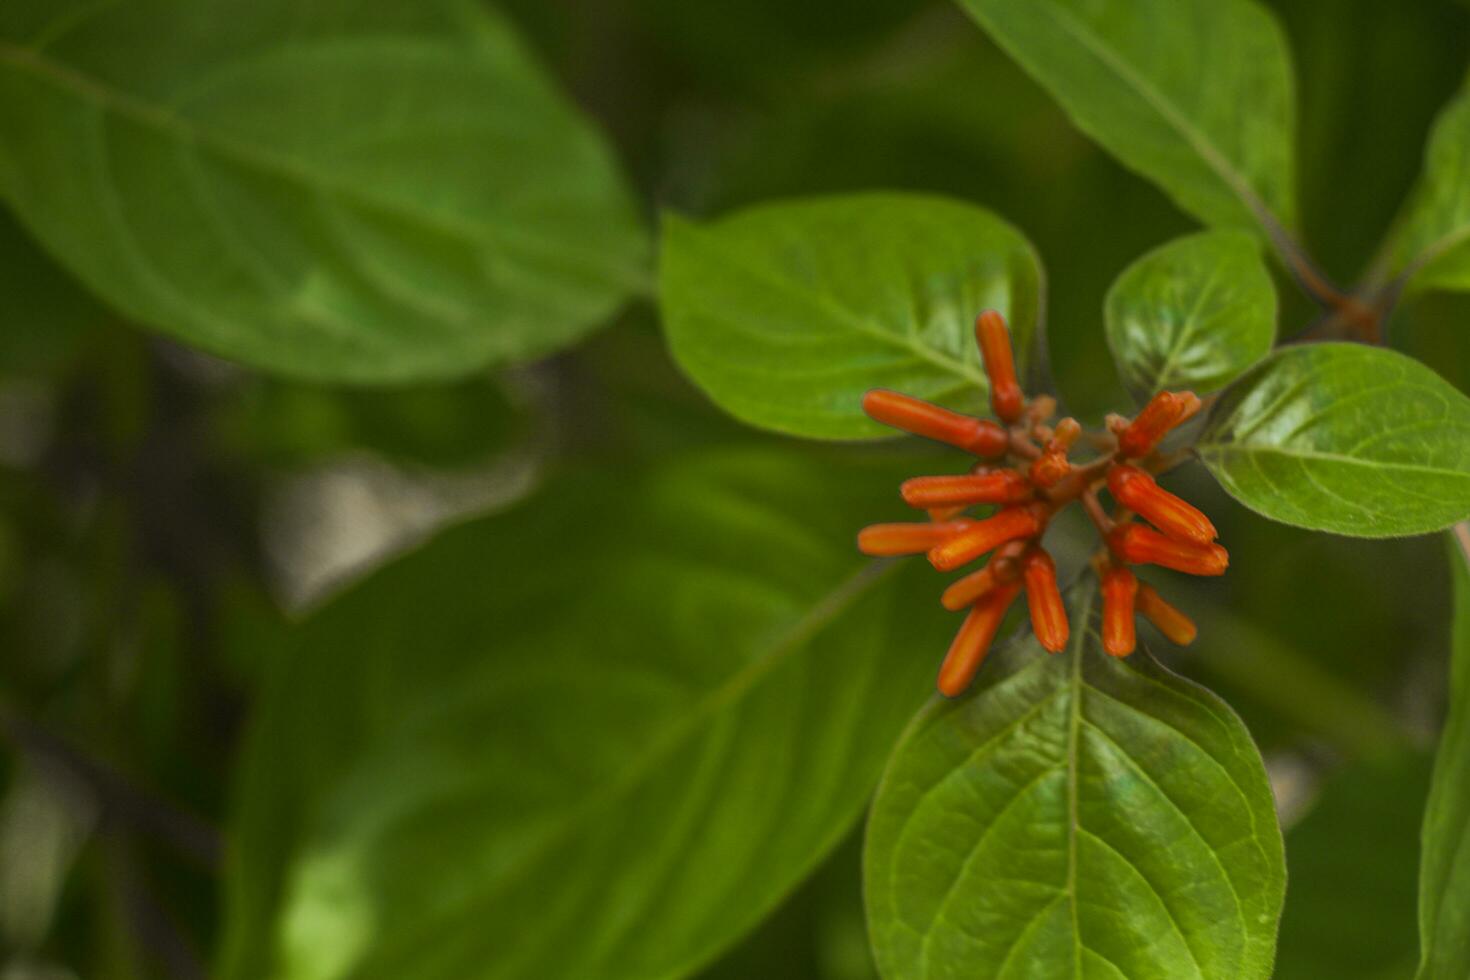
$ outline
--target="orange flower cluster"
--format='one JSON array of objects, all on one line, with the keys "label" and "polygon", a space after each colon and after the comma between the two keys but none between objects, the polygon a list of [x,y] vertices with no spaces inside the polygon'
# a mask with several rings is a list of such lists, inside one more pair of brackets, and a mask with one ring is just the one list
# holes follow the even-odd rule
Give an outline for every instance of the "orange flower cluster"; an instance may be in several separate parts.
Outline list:
[{"label": "orange flower cluster", "polygon": [[[1133,420],[1110,415],[1107,431],[1094,434],[1100,455],[1084,463],[1073,463],[1069,454],[1084,434],[1077,420],[1068,417],[1050,425],[1056,403],[1046,395],[1027,400],[1017,380],[1008,328],[999,312],[985,311],[976,319],[976,337],[991,389],[991,407],[997,421],[970,417],[897,392],[875,389],[865,394],[863,409],[875,421],[965,450],[981,459],[965,474],[915,477],[901,484],[903,501],[928,513],[928,522],[874,524],[858,533],[859,550],[874,557],[925,553],[936,569],[951,572],[989,553],[987,564],[950,584],[940,601],[950,611],[969,611],[942,664],[937,686],[942,694],[953,698],[970,686],[1011,604],[1025,591],[1034,635],[1048,651],[1064,650],[1071,633],[1053,561],[1041,540],[1055,513],[1079,500],[1102,535],[1105,547],[1094,559],[1103,597],[1102,640],[1107,653],[1124,657],[1136,647],[1135,616],[1141,614],[1174,643],[1189,644],[1197,632],[1191,620],[1135,576],[1129,565],[1153,564],[1195,575],[1222,575],[1228,564],[1228,552],[1216,542],[1217,530],[1202,512],[1157,485],[1153,475],[1169,463],[1156,449],[1165,435],[1200,409],[1200,400],[1190,392],[1159,392]],[[991,516],[973,520],[964,513],[977,504],[997,508]],[[1097,494],[1105,487],[1118,507],[1112,516],[1105,511]]]}]

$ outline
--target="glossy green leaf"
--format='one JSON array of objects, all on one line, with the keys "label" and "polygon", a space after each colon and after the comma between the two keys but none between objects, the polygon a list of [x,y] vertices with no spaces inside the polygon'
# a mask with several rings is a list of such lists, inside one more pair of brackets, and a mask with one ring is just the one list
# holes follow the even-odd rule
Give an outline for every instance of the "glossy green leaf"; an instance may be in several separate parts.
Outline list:
[{"label": "glossy green leaf", "polygon": [[1145,0],[1129,3],[1100,3],[1089,0],[958,0],[963,7],[1058,100],[1079,127],[1130,168],[1160,185],[1182,208],[1208,224],[1251,228],[1295,223],[1293,81],[1285,38],[1272,16],[1252,0]]},{"label": "glossy green leaf", "polygon": [[1386,255],[1389,270],[1406,278],[1412,288],[1470,289],[1470,88],[1465,89],[1442,112],[1434,123],[1426,153],[1425,168],[1393,233]]},{"label": "glossy green leaf", "polygon": [[535,357],[571,342],[602,321],[641,279],[646,241],[607,148],[532,62],[505,20],[487,5],[460,0],[388,5],[358,2],[305,6],[286,0],[146,0],[122,4],[58,5],[48,0],[9,0],[0,14],[0,193],[53,254],[94,291],[129,317],[206,350],[276,371],[319,379],[376,382],[459,375],[479,366]]},{"label": "glossy green leaf", "polygon": [[1221,388],[1269,353],[1275,338],[1276,292],[1257,242],[1238,232],[1209,232],[1177,240],[1148,253],[1125,270],[1108,293],[1104,307],[1107,337],[1124,384],[1141,402],[1160,389],[1189,389],[1201,394]]},{"label": "glossy green leaf", "polygon": [[1423,827],[1419,899],[1421,961],[1418,980],[1450,980],[1470,974],[1470,569],[1470,532],[1461,524],[1459,540],[1453,543],[1450,558],[1454,586],[1455,606],[1449,685],[1450,712],[1440,739]]},{"label": "glossy green leaf", "polygon": [[1263,978],[1269,976],[1284,885],[1282,843],[1266,775],[1248,732],[1229,708],[1207,691],[1166,671],[1141,651],[1124,660],[1106,657],[1098,643],[1096,586],[1090,578],[1070,594],[1073,644],[1062,655],[1048,656],[1027,632],[983,667],[977,689],[955,702],[936,701],[919,714],[889,764],[871,813],[865,860],[870,929],[880,967],[889,980],[937,977]]},{"label": "glossy green leaf", "polygon": [[11,216],[0,208],[0,295],[3,299],[3,310],[0,314],[0,372],[43,372],[65,361],[77,349],[87,332],[103,326],[109,314],[43,252]]},{"label": "glossy green leaf", "polygon": [[1415,899],[1419,841],[1412,829],[1420,819],[1429,782],[1429,759],[1424,753],[1384,753],[1385,744],[1379,744],[1380,757],[1353,763],[1328,778],[1319,796],[1301,821],[1287,831],[1286,842],[1290,882],[1281,924],[1275,980],[1404,980],[1412,974],[1419,950],[1415,929]]},{"label": "glossy green leaf", "polygon": [[1017,231],[987,211],[947,199],[903,194],[862,194],[756,207],[703,227],[671,215],[664,221],[660,292],[665,327],[675,360],[714,401],[744,422],[796,435],[836,439],[874,438],[894,433],[863,416],[860,398],[871,387],[887,387],[963,410],[984,410],[987,385],[973,337],[973,318],[986,307],[1000,310],[1010,322],[1020,371],[1031,365],[1039,328],[1042,273],[1034,251]]},{"label": "glossy green leaf", "polygon": [[514,511],[458,527],[340,597],[311,618],[283,651],[249,746],[234,828],[224,978],[447,980],[664,977],[687,974],[755,925],[852,827],[901,728],[926,693],[954,622],[936,606],[933,573],[921,563],[869,563],[854,552],[854,528],[893,500],[895,467],[748,450],[645,473],[595,470],[569,475]]},{"label": "glossy green leaf", "polygon": [[1406,356],[1381,348],[1339,343],[1305,345],[1283,349],[1235,383],[1217,402],[1195,449],[1229,494],[1264,516],[1287,524],[1359,537],[1403,536],[1439,530],[1470,514],[1470,400],[1427,367]]}]

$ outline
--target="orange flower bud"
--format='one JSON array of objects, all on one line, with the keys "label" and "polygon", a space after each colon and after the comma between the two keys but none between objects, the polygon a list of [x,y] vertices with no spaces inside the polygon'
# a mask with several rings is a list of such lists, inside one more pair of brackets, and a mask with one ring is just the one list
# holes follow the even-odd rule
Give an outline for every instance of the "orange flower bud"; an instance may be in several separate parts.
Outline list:
[{"label": "orange flower bud", "polygon": [[1103,649],[1112,656],[1126,656],[1136,648],[1136,635],[1134,617],[1135,600],[1138,590],[1138,581],[1129,569],[1122,567],[1110,567],[1102,576],[1103,609],[1102,626]]},{"label": "orange flower bud", "polygon": [[1198,411],[1201,403],[1197,396],[1189,392],[1178,393],[1162,391],[1155,395],[1140,413],[1119,434],[1119,447],[1124,456],[1135,457],[1148,456],[1169,431]]},{"label": "orange flower bud", "polygon": [[1080,436],[1082,431],[1081,425],[1075,418],[1067,417],[1059,421],[1053,431],[1053,435],[1047,446],[1048,451],[1056,449],[1063,451],[1070,450]]},{"label": "orange flower bud", "polygon": [[940,571],[950,571],[963,565],[1007,541],[1035,536],[1043,529],[1042,514],[1035,505],[1007,507],[992,517],[976,522],[968,529],[943,541],[928,551],[929,561]]},{"label": "orange flower bud", "polygon": [[1162,598],[1155,589],[1145,583],[1140,583],[1136,599],[1137,610],[1149,620],[1164,636],[1177,645],[1186,646],[1193,642],[1197,634],[1197,628],[1190,618]]},{"label": "orange flower bud", "polygon": [[941,604],[950,611],[960,611],[969,607],[982,596],[997,586],[1018,581],[1021,575],[1021,566],[1018,559],[1028,546],[1026,541],[1011,541],[1001,546],[983,568],[958,579],[947,588],[941,597]]},{"label": "orange flower bud", "polygon": [[863,400],[863,410],[876,421],[927,438],[946,443],[980,456],[998,456],[1006,453],[1010,439],[1004,430],[993,422],[964,415],[903,394],[882,389],[875,389],[866,393]]},{"label": "orange flower bud", "polygon": [[1047,450],[1033,462],[1029,470],[1029,476],[1035,485],[1045,488],[1053,487],[1069,474],[1071,467],[1064,452],[1055,452]]},{"label": "orange flower bud", "polygon": [[931,522],[941,523],[953,520],[966,510],[966,505],[957,505],[955,506],[925,508]]},{"label": "orange flower bud", "polygon": [[1021,503],[1031,498],[1032,488],[1026,479],[1016,470],[1000,469],[984,473],[949,476],[928,476],[909,479],[901,485],[901,493],[905,502],[914,507],[926,507],[950,505],[997,504]]},{"label": "orange flower bud", "polygon": [[858,547],[862,553],[872,556],[891,556],[915,554],[925,552],[956,535],[973,527],[976,523],[967,519],[940,523],[888,523],[871,525],[862,529],[858,536]]},{"label": "orange flower bud", "polygon": [[1046,552],[1038,548],[1023,558],[1023,573],[1033,631],[1043,647],[1055,654],[1065,648],[1069,634],[1069,626],[1063,601],[1058,588],[1054,563]]},{"label": "orange flower bud", "polygon": [[1004,319],[996,310],[986,310],[978,316],[975,325],[977,341],[991,387],[991,405],[996,416],[1006,422],[1013,423],[1020,419],[1024,408],[1024,396],[1017,380],[1009,332]]},{"label": "orange flower bud", "polygon": [[1217,544],[1174,540],[1152,529],[1136,523],[1128,523],[1118,527],[1109,535],[1108,544],[1111,551],[1120,561],[1132,564],[1154,564],[1190,574],[1205,576],[1222,575],[1228,566],[1228,552]]},{"label": "orange flower bud", "polygon": [[940,693],[947,697],[957,697],[969,686],[985,657],[1007,611],[1021,589],[1019,581],[995,588],[975,603],[952,643],[940,669],[937,686]]},{"label": "orange flower bud", "polygon": [[1171,537],[1203,544],[1213,541],[1218,535],[1214,526],[1204,514],[1185,501],[1160,487],[1149,473],[1134,466],[1119,464],[1109,470],[1107,478],[1108,488],[1119,504],[1136,512]]}]

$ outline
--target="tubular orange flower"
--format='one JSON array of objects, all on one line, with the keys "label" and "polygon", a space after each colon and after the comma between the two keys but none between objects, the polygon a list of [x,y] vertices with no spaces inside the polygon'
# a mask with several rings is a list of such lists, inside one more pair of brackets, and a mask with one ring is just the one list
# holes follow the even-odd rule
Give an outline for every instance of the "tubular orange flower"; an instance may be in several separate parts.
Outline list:
[{"label": "tubular orange flower", "polygon": [[996,504],[1020,503],[1030,499],[1033,493],[1030,483],[1016,470],[1000,469],[984,473],[947,476],[922,476],[909,479],[901,485],[901,495],[908,505],[922,508],[951,505]]},{"label": "tubular orange flower", "polygon": [[1111,656],[1126,656],[1136,648],[1136,633],[1134,619],[1135,600],[1138,590],[1138,581],[1129,569],[1122,567],[1110,567],[1103,573],[1101,585],[1103,598],[1102,636],[1104,649]]},{"label": "tubular orange flower", "polygon": [[1218,531],[1203,513],[1175,495],[1161,488],[1150,474],[1134,466],[1120,464],[1112,467],[1107,474],[1107,486],[1119,504],[1136,512],[1166,534],[1174,538],[1204,544],[1215,540]]},{"label": "tubular orange flower", "polygon": [[950,571],[994,549],[1002,543],[1015,539],[1031,537],[1039,533],[1043,526],[1042,511],[1036,505],[1007,507],[992,517],[976,522],[969,528],[935,545],[928,552],[929,561],[940,571]]},{"label": "tubular orange flower", "polygon": [[969,686],[987,653],[1006,612],[1019,593],[1021,586],[1018,581],[995,588],[975,603],[949,648],[938,675],[938,690],[946,697],[956,697]]},{"label": "tubular orange flower", "polygon": [[920,436],[949,444],[979,456],[992,457],[1005,453],[1009,444],[1007,433],[995,422],[970,417],[906,395],[882,389],[875,389],[866,393],[863,402],[863,410],[876,421]]},{"label": "tubular orange flower", "polygon": [[874,557],[907,555],[923,553],[954,536],[973,527],[975,522],[967,520],[958,520],[940,523],[885,523],[871,525],[862,529],[858,536],[858,548],[863,553]]},{"label": "tubular orange flower", "polygon": [[1151,622],[1170,641],[1181,646],[1187,646],[1196,638],[1197,627],[1189,617],[1162,598],[1155,589],[1145,583],[1139,583],[1136,599],[1137,610]]},{"label": "tubular orange flower", "polygon": [[1012,541],[1000,546],[984,568],[960,578],[947,587],[941,597],[941,604],[950,611],[960,611],[969,607],[982,596],[998,585],[1016,582],[1021,577],[1021,565],[1018,559],[1028,546],[1026,541]]},{"label": "tubular orange flower", "polygon": [[1058,589],[1054,562],[1044,550],[1038,548],[1028,553],[1022,562],[1024,581],[1033,631],[1042,646],[1053,653],[1059,652],[1065,648],[1069,634],[1069,625],[1061,595]]},{"label": "tubular orange flower", "polygon": [[1109,548],[1120,561],[1130,564],[1153,564],[1194,575],[1211,576],[1223,574],[1228,566],[1228,552],[1219,545],[1174,540],[1152,529],[1136,523],[1129,523],[1117,527],[1108,537]]},{"label": "tubular orange flower", "polygon": [[[1078,502],[1108,546],[1092,557],[1103,595],[1102,643],[1108,655],[1125,656],[1136,647],[1136,614],[1142,614],[1174,641],[1185,645],[1195,637],[1194,623],[1140,582],[1126,565],[1150,563],[1198,575],[1220,575],[1227,569],[1229,554],[1215,542],[1216,530],[1205,514],[1156,484],[1153,474],[1169,468],[1177,457],[1155,454],[1160,439],[1200,408],[1200,400],[1191,392],[1161,392],[1132,420],[1109,414],[1103,431],[1091,434],[1089,456],[1073,463],[1070,451],[1082,436],[1082,425],[1070,417],[1049,425],[1056,412],[1056,400],[1045,394],[1028,399],[1017,382],[1010,339],[1003,317],[989,310],[976,317],[976,335],[991,386],[992,407],[1002,423],[968,417],[891,391],[873,390],[864,397],[864,408],[875,420],[965,449],[978,456],[967,474],[915,477],[901,484],[903,500],[929,514],[930,523],[878,524],[860,531],[858,546],[871,555],[926,553],[935,568],[947,572],[991,552],[983,567],[959,578],[945,589],[940,601],[948,610],[969,612],[939,671],[938,687],[945,696],[956,697],[972,682],[1010,605],[1025,589],[1033,633],[1044,648],[1057,653],[1067,646],[1071,630],[1054,563],[1040,541],[1054,515]],[[960,515],[978,503],[1001,508],[985,520],[968,520]],[[1110,515],[1097,491],[1106,483],[1117,506]],[[1133,520],[1138,514],[1154,526]]]},{"label": "tubular orange flower", "polygon": [[1177,393],[1162,391],[1155,395],[1135,419],[1124,428],[1118,436],[1119,448],[1123,455],[1136,458],[1149,454],[1169,431],[1193,415],[1201,405],[1199,398],[1190,392]]},{"label": "tubular orange flower", "polygon": [[978,316],[975,325],[977,341],[991,387],[991,405],[995,415],[1003,421],[1013,423],[1019,419],[1025,407],[1025,399],[1017,380],[1010,337],[1005,320],[996,310],[985,310]]}]

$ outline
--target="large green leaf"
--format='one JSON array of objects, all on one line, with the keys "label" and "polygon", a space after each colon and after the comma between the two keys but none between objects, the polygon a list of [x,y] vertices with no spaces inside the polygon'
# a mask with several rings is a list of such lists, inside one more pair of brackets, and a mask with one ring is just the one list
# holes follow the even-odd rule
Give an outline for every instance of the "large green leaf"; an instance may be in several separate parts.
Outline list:
[{"label": "large green leaf", "polygon": [[1105,329],[1121,378],[1134,395],[1143,401],[1160,389],[1186,388],[1203,394],[1224,386],[1269,353],[1275,338],[1276,292],[1256,241],[1240,232],[1206,232],[1171,242],[1143,256],[1122,273],[1109,292],[1105,304]]},{"label": "large green leaf", "polygon": [[1388,271],[1406,277],[1414,288],[1470,289],[1470,87],[1462,91],[1436,119],[1428,145],[1424,169],[1391,238],[1386,256]]},{"label": "large green leaf", "polygon": [[1128,166],[1161,186],[1182,208],[1208,224],[1259,228],[1295,224],[1293,82],[1285,38],[1273,18],[1252,0],[1140,0],[1128,3],[1087,0],[959,0],[960,4],[1059,101],[1078,126]]},{"label": "large green leaf", "polygon": [[1216,403],[1196,450],[1225,489],[1245,505],[1271,519],[1311,529],[1363,537],[1403,536],[1439,530],[1470,514],[1470,400],[1420,362],[1386,349],[1350,344],[1316,344],[1283,349],[1235,383]]},{"label": "large green leaf", "polygon": [[1041,273],[1036,254],[1018,232],[987,211],[947,199],[903,194],[862,194],[756,207],[703,227],[671,215],[665,219],[661,263],[661,304],[671,349],[684,370],[722,407],[748,423],[802,436],[839,439],[870,438],[893,434],[862,415],[861,396],[870,387],[887,387],[963,410],[982,409],[987,386],[972,334],[974,317],[985,308],[999,309],[1010,321],[1020,369],[1030,366],[1039,329]]},{"label": "large green leaf", "polygon": [[0,14],[0,194],[71,272],[126,315],[206,350],[278,371],[321,379],[373,382],[463,374],[476,366],[535,357],[568,343],[604,319],[644,274],[645,238],[607,148],[548,82],[501,17],[472,0],[304,5],[287,0],[139,0],[125,4],[8,0]]},{"label": "large green leaf", "polygon": [[1262,978],[1269,976],[1284,885],[1282,842],[1262,763],[1243,725],[1225,704],[1203,689],[1166,671],[1141,651],[1123,661],[1105,656],[1097,639],[1096,587],[1090,579],[1072,591],[1073,645],[1062,655],[1048,656],[1028,633],[983,668],[977,689],[960,701],[933,703],[918,716],[889,764],[871,813],[865,862],[870,928],[880,967],[889,980],[936,977]]},{"label": "large green leaf", "polygon": [[86,332],[101,327],[109,315],[81,287],[50,260],[7,212],[0,209],[0,294],[4,303],[0,318],[0,371],[42,372],[61,363],[77,349]]},{"label": "large green leaf", "polygon": [[926,693],[953,624],[935,603],[933,573],[923,566],[868,563],[854,553],[853,528],[893,496],[894,467],[748,450],[645,473],[586,471],[549,486],[526,507],[457,528],[340,597],[308,621],[284,649],[250,743],[239,793],[222,975],[229,978],[454,978],[650,978],[687,973],[753,926],[836,844],[858,815],[901,728]]},{"label": "large green leaf", "polygon": [[1470,975],[1470,570],[1470,532],[1461,526],[1461,540],[1452,548],[1451,559],[1455,601],[1450,678],[1450,710],[1438,749],[1423,826],[1419,902],[1421,960],[1419,980],[1450,980]]}]

